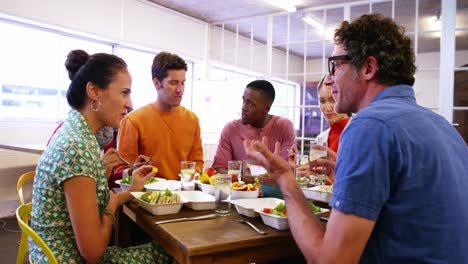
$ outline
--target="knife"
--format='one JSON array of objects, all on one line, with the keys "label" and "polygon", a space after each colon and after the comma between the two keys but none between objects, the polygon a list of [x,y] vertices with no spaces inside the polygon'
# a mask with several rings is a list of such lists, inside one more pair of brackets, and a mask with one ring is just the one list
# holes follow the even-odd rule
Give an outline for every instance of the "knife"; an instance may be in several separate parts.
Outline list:
[{"label": "knife", "polygon": [[184,221],[190,221],[195,220],[208,219],[217,217],[217,215],[215,214],[210,214],[208,215],[199,216],[195,217],[191,217],[179,218],[167,220],[159,221],[155,221],[154,223],[156,224],[160,224],[173,222]]}]

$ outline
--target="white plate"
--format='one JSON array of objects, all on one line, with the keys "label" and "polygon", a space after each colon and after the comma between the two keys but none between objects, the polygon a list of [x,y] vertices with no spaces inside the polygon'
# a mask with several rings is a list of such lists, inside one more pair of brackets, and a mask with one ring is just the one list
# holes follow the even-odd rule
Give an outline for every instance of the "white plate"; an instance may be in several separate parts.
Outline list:
[{"label": "white plate", "polygon": [[158,190],[164,190],[168,189],[172,191],[180,190],[181,188],[181,183],[180,181],[170,180],[165,180],[167,181],[162,181],[149,184],[145,185],[145,187],[146,189],[155,191]]},{"label": "white plate", "polygon": [[263,208],[273,208],[277,205],[282,202],[284,203],[284,200],[276,198],[270,198],[272,197],[268,198],[246,199],[231,200],[231,204],[234,204],[238,213],[252,218],[259,217],[259,214],[254,209],[263,210]]},{"label": "white plate", "polygon": [[215,208],[215,197],[201,191],[177,191],[173,193],[178,193],[181,197],[188,201],[185,205],[190,208],[194,210],[211,210]]},{"label": "white plate", "polygon": [[331,193],[329,192],[324,191],[320,190],[324,187],[320,186],[313,186],[315,187],[307,188],[303,188],[302,190],[306,198],[310,200],[320,201],[322,202],[329,203],[329,202],[331,198]]},{"label": "white plate", "polygon": [[188,202],[182,197],[181,196],[181,201],[180,203],[160,204],[151,204],[144,201],[139,198],[146,192],[131,192],[132,195],[136,198],[138,205],[149,212],[154,215],[162,215],[175,214],[179,212],[183,204]]}]

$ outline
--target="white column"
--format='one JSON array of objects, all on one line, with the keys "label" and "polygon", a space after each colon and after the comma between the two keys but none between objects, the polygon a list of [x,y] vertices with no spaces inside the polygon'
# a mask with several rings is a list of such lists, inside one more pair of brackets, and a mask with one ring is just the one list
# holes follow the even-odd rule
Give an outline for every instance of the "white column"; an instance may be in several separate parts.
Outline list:
[{"label": "white column", "polygon": [[440,41],[440,60],[439,83],[439,90],[438,103],[439,113],[451,123],[453,122],[453,108],[454,86],[454,77],[455,55],[455,47],[456,7],[456,0],[450,0],[448,1],[441,1],[442,7],[441,13],[442,19],[442,29]]}]

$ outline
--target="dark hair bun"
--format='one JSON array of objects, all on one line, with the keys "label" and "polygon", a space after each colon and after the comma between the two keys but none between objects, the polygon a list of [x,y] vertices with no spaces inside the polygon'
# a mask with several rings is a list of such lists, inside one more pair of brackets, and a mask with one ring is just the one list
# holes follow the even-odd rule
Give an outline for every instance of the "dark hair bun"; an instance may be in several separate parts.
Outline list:
[{"label": "dark hair bun", "polygon": [[67,58],[65,62],[65,66],[68,72],[69,79],[72,80],[82,65],[84,65],[89,58],[89,54],[87,52],[77,49],[79,50],[73,50],[68,53]]}]

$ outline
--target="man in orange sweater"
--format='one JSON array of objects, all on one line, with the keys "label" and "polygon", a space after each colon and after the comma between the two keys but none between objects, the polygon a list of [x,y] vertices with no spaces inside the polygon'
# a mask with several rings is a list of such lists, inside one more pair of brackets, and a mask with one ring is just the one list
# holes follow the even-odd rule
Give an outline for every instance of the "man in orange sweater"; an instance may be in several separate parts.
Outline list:
[{"label": "man in orange sweater", "polygon": [[[196,161],[196,171],[202,171],[204,163],[199,120],[196,114],[180,105],[184,91],[185,76],[187,69],[187,65],[184,60],[177,55],[165,52],[161,52],[154,58],[152,66],[152,74],[153,82],[158,94],[156,101],[133,111],[123,119],[118,134],[118,151],[123,158],[129,161],[135,161],[139,155],[144,155],[152,158],[154,166],[158,167],[159,171],[157,177],[175,180],[179,180],[180,166],[180,161]],[[115,170],[123,172],[123,176],[131,175],[131,169],[121,162]]]}]

